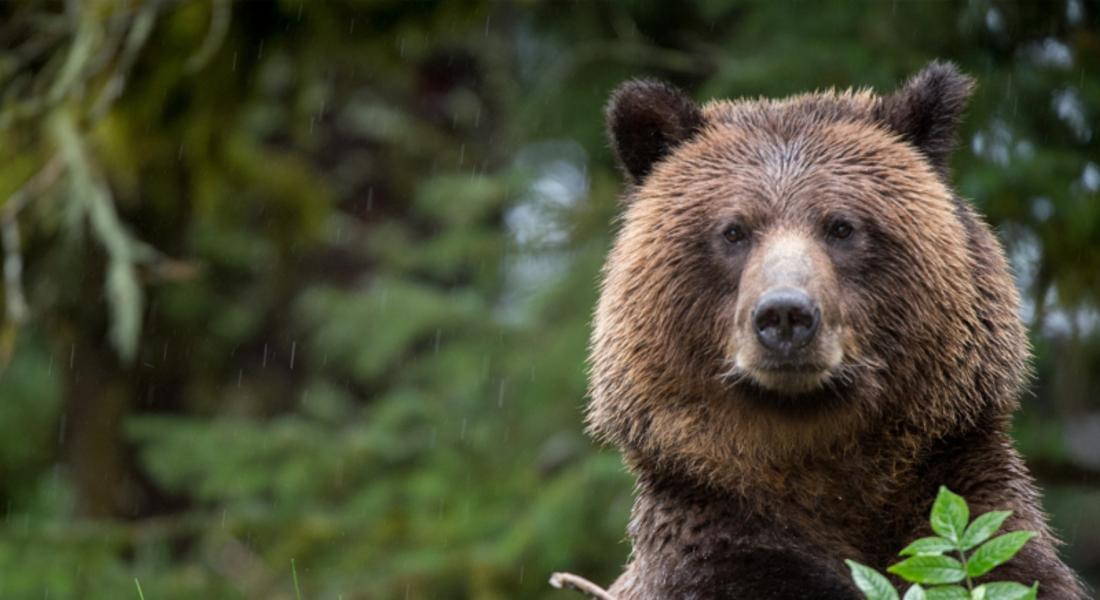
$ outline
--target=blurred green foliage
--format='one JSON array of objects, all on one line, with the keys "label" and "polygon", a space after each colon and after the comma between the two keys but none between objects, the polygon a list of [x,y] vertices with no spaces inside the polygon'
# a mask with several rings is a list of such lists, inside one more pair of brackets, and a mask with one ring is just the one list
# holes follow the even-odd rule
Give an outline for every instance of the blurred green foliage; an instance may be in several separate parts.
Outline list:
[{"label": "blurred green foliage", "polygon": [[670,79],[701,98],[785,94],[832,86],[891,87],[932,58],[952,59],[980,80],[956,161],[958,188],[980,206],[1002,234],[1019,277],[1038,355],[1034,391],[1018,424],[1018,438],[1046,488],[1055,524],[1067,540],[1066,557],[1095,582],[1100,574],[1100,398],[1100,218],[1097,122],[1100,98],[1100,6],[1095,2],[784,3],[698,2],[573,3],[113,1],[0,3],[0,226],[4,243],[4,323],[0,331],[0,598],[136,598],[135,576],[148,598],[293,598],[292,558],[305,598],[566,598],[545,584],[551,570],[566,569],[609,583],[624,562],[631,481],[614,453],[594,448],[581,431],[588,321],[621,187],[603,138],[602,104],[620,80],[645,75]]}]

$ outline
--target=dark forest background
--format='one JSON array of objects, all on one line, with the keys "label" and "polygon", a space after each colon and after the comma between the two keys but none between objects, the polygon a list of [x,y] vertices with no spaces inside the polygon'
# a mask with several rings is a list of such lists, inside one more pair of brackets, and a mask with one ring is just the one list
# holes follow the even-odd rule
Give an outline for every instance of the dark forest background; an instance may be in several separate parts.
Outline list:
[{"label": "dark forest background", "polygon": [[295,574],[302,598],[567,598],[545,585],[550,571],[564,569],[610,583],[626,558],[625,528],[633,485],[615,453],[597,448],[582,432],[586,343],[599,266],[609,244],[620,183],[603,135],[602,107],[612,87],[628,77],[657,76],[681,85],[699,98],[788,94],[832,86],[890,88],[934,58],[953,60],[980,81],[954,162],[957,187],[995,223],[1016,270],[1036,355],[1034,380],[1014,431],[1041,484],[1067,560],[1097,586],[1100,573],[1100,2],[1081,0],[1036,3],[970,2],[395,2],[27,0],[0,4],[0,186],[4,316],[0,337],[0,598],[137,598],[136,577],[147,598],[295,598]]}]

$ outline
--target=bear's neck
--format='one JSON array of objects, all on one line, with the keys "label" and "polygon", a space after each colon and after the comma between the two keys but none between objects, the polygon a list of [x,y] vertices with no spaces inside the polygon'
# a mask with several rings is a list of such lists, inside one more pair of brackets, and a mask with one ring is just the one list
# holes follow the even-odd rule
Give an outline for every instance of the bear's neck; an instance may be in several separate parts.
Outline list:
[{"label": "bear's neck", "polygon": [[638,494],[630,526],[636,555],[663,553],[670,539],[680,539],[690,546],[707,543],[706,539],[742,539],[747,536],[792,536],[809,548],[847,549],[845,557],[873,564],[896,553],[926,518],[926,511],[939,486],[945,484],[943,466],[964,460],[958,449],[978,447],[975,439],[997,435],[997,424],[991,421],[932,441],[899,429],[886,437],[881,430],[867,436],[876,441],[849,445],[842,450],[769,461],[737,461],[729,467],[736,470],[721,486],[691,478],[684,469],[661,470],[641,462],[631,464],[638,477]]},{"label": "bear's neck", "polygon": [[901,426],[880,428],[859,438],[844,439],[835,444],[798,447],[781,453],[769,452],[740,453],[731,451],[682,458],[669,451],[664,458],[654,458],[661,450],[623,451],[629,468],[639,476],[640,489],[673,489],[677,487],[663,482],[674,482],[714,491],[716,496],[734,497],[762,511],[771,506],[802,507],[808,512],[820,514],[834,502],[847,506],[855,500],[869,508],[877,509],[887,505],[896,490],[907,487],[912,477],[921,470],[921,464],[930,450],[927,436],[911,433]]}]

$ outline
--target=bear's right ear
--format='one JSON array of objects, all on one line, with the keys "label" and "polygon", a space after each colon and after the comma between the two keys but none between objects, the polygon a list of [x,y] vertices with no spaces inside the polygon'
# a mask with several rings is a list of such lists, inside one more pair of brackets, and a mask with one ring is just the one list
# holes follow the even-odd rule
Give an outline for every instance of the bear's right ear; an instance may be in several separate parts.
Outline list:
[{"label": "bear's right ear", "polygon": [[634,184],[640,184],[650,172],[654,164],[668,155],[674,148],[694,135],[703,124],[703,115],[698,105],[679,89],[661,82],[649,80],[633,80],[620,85],[613,93],[606,110],[607,129],[611,144],[621,168]]}]

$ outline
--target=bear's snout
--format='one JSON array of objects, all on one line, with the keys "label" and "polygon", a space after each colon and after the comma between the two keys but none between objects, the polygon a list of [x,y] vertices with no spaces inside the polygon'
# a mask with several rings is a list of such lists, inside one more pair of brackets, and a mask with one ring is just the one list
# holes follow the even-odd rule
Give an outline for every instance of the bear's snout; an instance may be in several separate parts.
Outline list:
[{"label": "bear's snout", "polygon": [[748,379],[765,388],[789,394],[798,394],[818,389],[830,379],[843,360],[843,323],[839,289],[828,255],[812,234],[792,227],[774,226],[771,231],[760,235],[741,275],[739,296],[734,320],[735,332],[732,337],[734,375],[747,375]]},{"label": "bear's snout", "polygon": [[784,287],[767,291],[761,296],[752,313],[752,323],[758,340],[765,348],[786,357],[809,344],[817,332],[820,321],[820,310],[808,293],[800,288]]}]

